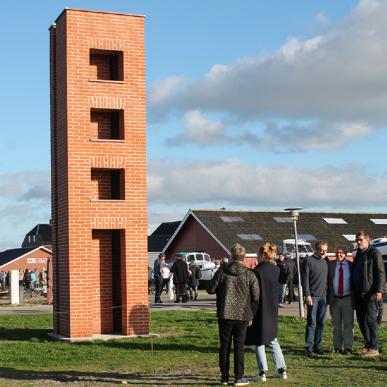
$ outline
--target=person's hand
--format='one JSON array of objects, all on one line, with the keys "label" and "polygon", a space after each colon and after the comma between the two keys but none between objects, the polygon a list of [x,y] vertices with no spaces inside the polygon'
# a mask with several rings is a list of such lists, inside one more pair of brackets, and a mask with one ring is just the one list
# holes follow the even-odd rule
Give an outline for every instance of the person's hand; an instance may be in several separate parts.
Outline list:
[{"label": "person's hand", "polygon": [[381,301],[382,299],[382,293],[381,292],[377,292],[376,295],[376,301]]},{"label": "person's hand", "polygon": [[307,296],[306,299],[306,305],[312,306],[313,305],[313,301],[311,296]]},{"label": "person's hand", "polygon": [[252,321],[250,321],[252,320],[248,321],[248,326],[251,326],[252,325]]}]

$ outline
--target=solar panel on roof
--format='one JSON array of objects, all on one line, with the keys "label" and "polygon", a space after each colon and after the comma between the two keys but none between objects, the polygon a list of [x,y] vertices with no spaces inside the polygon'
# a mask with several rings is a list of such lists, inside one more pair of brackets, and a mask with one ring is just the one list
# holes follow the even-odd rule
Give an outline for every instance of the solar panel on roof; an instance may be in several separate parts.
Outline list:
[{"label": "solar panel on roof", "polygon": [[293,222],[291,217],[273,217],[273,219],[279,223],[291,223]]},{"label": "solar panel on roof", "polygon": [[220,216],[223,222],[227,223],[236,222],[244,222],[243,218],[242,218],[238,216]]},{"label": "solar panel on roof", "polygon": [[261,236],[258,234],[237,234],[238,237],[243,240],[262,240]]},{"label": "solar panel on roof", "polygon": [[387,219],[371,219],[369,220],[375,224],[380,225],[387,225]]}]

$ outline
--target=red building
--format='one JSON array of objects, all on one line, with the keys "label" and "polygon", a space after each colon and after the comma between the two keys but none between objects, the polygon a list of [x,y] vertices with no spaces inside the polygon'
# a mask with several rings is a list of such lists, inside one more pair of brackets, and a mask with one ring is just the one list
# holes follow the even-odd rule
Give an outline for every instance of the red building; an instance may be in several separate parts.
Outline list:
[{"label": "red building", "polygon": [[[172,260],[179,251],[203,251],[210,254],[211,258],[217,260],[230,255],[230,248],[234,243],[239,243],[245,247],[247,252],[247,258],[244,262],[250,267],[254,266],[258,249],[265,241],[274,242],[280,252],[283,248],[283,241],[290,238],[294,238],[294,228],[292,220],[287,212],[279,211],[243,211],[222,209],[218,210],[211,210],[193,209],[188,212],[164,248],[167,258]],[[356,232],[363,229],[369,232],[372,238],[387,234],[387,214],[377,213],[301,212],[297,223],[299,240],[304,240],[312,244],[318,240],[327,240],[330,254],[334,252],[336,245],[346,245],[351,249],[354,245]]]}]

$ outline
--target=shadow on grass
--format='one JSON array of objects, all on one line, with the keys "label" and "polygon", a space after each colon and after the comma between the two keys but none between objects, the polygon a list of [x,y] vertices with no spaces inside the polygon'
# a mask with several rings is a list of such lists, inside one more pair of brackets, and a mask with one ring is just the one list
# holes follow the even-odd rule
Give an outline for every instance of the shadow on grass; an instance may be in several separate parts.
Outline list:
[{"label": "shadow on grass", "polygon": [[135,374],[122,374],[111,372],[91,372],[69,371],[43,371],[21,370],[10,368],[0,367],[0,379],[4,379],[22,381],[43,380],[65,383],[101,383],[117,384],[138,385],[144,386],[148,385],[152,386],[157,385],[193,385],[197,384],[202,385],[219,385],[218,381],[214,377],[210,377],[198,375],[186,374],[147,375]]},{"label": "shadow on grass", "polygon": [[44,341],[52,340],[48,335],[53,329],[29,328],[0,328],[0,337],[1,337],[0,341],[29,341],[33,340]]},{"label": "shadow on grass", "polygon": [[[214,346],[214,347],[203,345],[185,343],[160,342],[157,339],[153,341],[153,349],[155,352],[160,351],[175,351],[209,353],[218,353],[219,348]],[[149,341],[145,342],[121,341],[123,340],[118,341],[112,340],[104,342],[98,341],[100,342],[91,343],[85,342],[73,343],[80,346],[87,345],[100,345],[100,346],[114,349],[127,350],[150,350],[152,346],[152,342],[150,338]]]},{"label": "shadow on grass", "polygon": [[[191,351],[203,353],[217,353],[219,349],[217,346],[213,346],[175,342],[176,343],[167,342],[162,339],[150,338],[145,341],[142,339],[142,342],[134,341],[139,339],[131,338],[133,339],[103,341],[99,340],[87,342],[75,342],[71,345],[78,346],[84,346],[88,347],[97,346],[105,347],[114,349],[135,350],[149,350],[153,347],[154,352],[161,351]],[[0,343],[3,341],[38,341],[42,342],[51,341],[58,341],[47,335],[53,331],[49,329],[13,328],[0,328]]]}]

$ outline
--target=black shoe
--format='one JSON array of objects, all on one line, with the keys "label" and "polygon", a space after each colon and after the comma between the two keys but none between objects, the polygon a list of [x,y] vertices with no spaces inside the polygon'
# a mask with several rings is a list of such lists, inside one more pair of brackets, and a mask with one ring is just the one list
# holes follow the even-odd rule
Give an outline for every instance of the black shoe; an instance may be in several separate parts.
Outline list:
[{"label": "black shoe", "polygon": [[229,383],[228,379],[224,379],[222,378],[220,382],[220,385],[224,385],[225,386],[229,384]]},{"label": "black shoe", "polygon": [[306,350],[305,351],[305,356],[311,358],[313,358],[314,357],[313,352],[314,351]]},{"label": "black shoe", "polygon": [[334,351],[335,354],[342,354],[343,352],[341,349],[337,348],[335,348]]},{"label": "black shoe", "polygon": [[181,301],[177,300],[173,303],[181,303],[179,302]]},{"label": "black shoe", "polygon": [[352,355],[352,349],[344,349],[342,352],[343,355]]},{"label": "black shoe", "polygon": [[316,354],[320,355],[324,354],[323,350],[321,349],[315,349],[313,352]]}]

